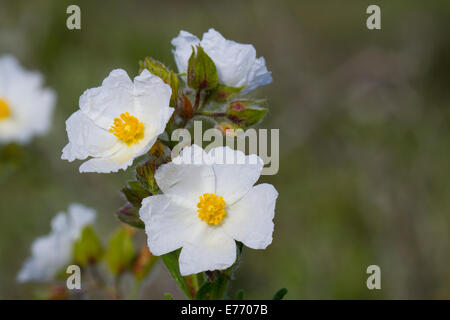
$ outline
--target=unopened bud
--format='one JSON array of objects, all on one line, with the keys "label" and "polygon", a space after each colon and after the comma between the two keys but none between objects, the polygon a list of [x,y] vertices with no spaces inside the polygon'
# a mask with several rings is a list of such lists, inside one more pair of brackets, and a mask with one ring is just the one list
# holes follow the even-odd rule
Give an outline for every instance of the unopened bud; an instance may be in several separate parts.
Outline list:
[{"label": "unopened bud", "polygon": [[212,59],[208,56],[201,46],[197,46],[196,49],[192,48],[192,53],[189,59],[188,63],[188,67],[187,78],[188,86],[194,89],[199,90],[211,90],[217,87],[218,83],[218,77],[217,70],[215,64]]},{"label": "unopened bud", "polygon": [[224,135],[227,136],[236,136],[236,134],[235,130],[240,129],[241,129],[241,127],[234,123],[230,121],[225,121],[221,122],[218,122],[215,127],[217,129]]},{"label": "unopened bud", "polygon": [[191,101],[190,102],[189,98],[183,93],[182,92],[178,102],[178,112],[181,117],[185,120],[188,120],[192,118],[194,114],[194,112]]},{"label": "unopened bud", "polygon": [[226,114],[229,119],[242,127],[248,127],[254,125],[260,121],[264,117],[268,110],[268,109],[260,107],[262,101],[244,100],[237,100],[229,103]]}]

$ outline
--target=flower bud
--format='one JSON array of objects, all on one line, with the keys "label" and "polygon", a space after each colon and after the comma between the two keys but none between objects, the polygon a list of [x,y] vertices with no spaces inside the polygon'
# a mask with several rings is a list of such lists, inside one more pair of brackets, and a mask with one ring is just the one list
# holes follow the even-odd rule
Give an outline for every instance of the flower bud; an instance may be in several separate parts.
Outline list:
[{"label": "flower bud", "polygon": [[102,246],[98,237],[92,227],[88,225],[82,231],[81,236],[74,244],[73,251],[74,255],[74,259],[77,264],[81,266],[85,266],[91,263],[95,263],[101,256],[103,251]]},{"label": "flower bud", "polygon": [[188,62],[187,79],[188,86],[194,89],[199,90],[211,90],[217,87],[218,83],[218,75],[217,70],[215,64],[212,59],[208,56],[201,46],[197,46],[196,50],[192,47],[192,53],[190,57]]},{"label": "flower bud", "polygon": [[135,257],[135,251],[133,242],[130,234],[124,229],[120,227],[110,239],[109,245],[107,250],[105,254],[105,258],[108,266],[112,274],[116,276],[122,273],[128,268]]},{"label": "flower bud", "polygon": [[244,100],[237,100],[229,103],[228,105],[226,114],[229,119],[242,127],[246,127],[254,125],[260,121],[264,117],[268,110],[268,109],[260,107],[260,104],[264,101]]},{"label": "flower bud", "polygon": [[119,209],[116,213],[120,221],[124,223],[133,227],[142,229],[144,228],[144,224],[140,219],[138,211],[131,203],[127,203]]},{"label": "flower bud", "polygon": [[235,130],[239,129],[243,129],[241,127],[234,123],[230,121],[221,121],[223,122],[218,122],[215,127],[217,129],[225,136],[234,136],[236,135]]},{"label": "flower bud", "polygon": [[178,103],[178,112],[182,119],[187,120],[191,119],[193,117],[194,113],[194,112],[191,101],[190,102],[189,98],[183,93],[182,92]]}]

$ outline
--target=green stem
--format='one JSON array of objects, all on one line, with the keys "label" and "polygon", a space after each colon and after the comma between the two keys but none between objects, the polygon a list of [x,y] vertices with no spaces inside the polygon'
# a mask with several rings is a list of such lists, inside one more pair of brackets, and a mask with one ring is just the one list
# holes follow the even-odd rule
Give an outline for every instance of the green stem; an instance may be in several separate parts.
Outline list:
[{"label": "green stem", "polygon": [[192,284],[195,291],[196,292],[198,292],[199,288],[199,280],[197,274],[192,274],[191,277]]},{"label": "green stem", "polygon": [[220,274],[214,283],[214,288],[210,299],[223,300],[227,292],[229,280],[229,275],[227,271],[223,272],[220,272]]},{"label": "green stem", "polygon": [[200,102],[201,94],[201,89],[199,89],[196,94],[195,103],[193,108],[194,112],[198,110]]},{"label": "green stem", "polygon": [[136,279],[135,278],[132,289],[128,298],[128,300],[136,300],[138,298],[139,292],[141,286],[142,280]]},{"label": "green stem", "polygon": [[179,251],[174,251],[169,253],[162,256],[162,259],[169,271],[172,277],[173,277],[177,284],[184,293],[188,299],[192,299],[193,298],[186,280],[180,273],[179,269],[178,254]]}]

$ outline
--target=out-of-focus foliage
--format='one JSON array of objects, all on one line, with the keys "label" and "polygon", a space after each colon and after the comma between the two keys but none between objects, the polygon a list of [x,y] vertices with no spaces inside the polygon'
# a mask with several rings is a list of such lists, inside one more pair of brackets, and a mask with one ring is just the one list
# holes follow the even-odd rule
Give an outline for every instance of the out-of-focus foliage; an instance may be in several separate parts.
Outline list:
[{"label": "out-of-focus foliage", "polygon": [[[13,53],[26,68],[42,70],[46,77],[46,83],[58,92],[58,102],[51,132],[25,147],[24,164],[1,180],[0,189],[0,298],[32,298],[37,288],[33,285],[18,285],[14,279],[34,238],[47,232],[50,218],[70,202],[81,202],[98,209],[100,216],[97,231],[105,242],[117,226],[116,209],[124,203],[118,192],[125,180],[134,178],[132,172],[103,175],[78,173],[79,163],[73,164],[60,160],[61,149],[67,143],[64,121],[77,107],[78,99],[85,89],[97,86],[113,68],[124,67],[132,76],[139,71],[138,61],[150,55],[175,69],[169,41],[181,28],[199,35],[212,26],[226,37],[244,43],[252,43],[265,58],[274,78],[273,84],[259,89],[257,96],[267,96],[268,115],[263,123],[265,128],[280,128],[281,152],[279,174],[261,179],[275,185],[280,194],[276,211],[274,241],[266,251],[244,250],[239,272],[232,291],[246,288],[245,298],[270,298],[281,286],[290,289],[287,298],[450,298],[449,240],[450,186],[450,55],[450,3],[446,1],[277,1],[262,0],[246,1],[78,1],[82,15],[82,30],[69,32],[66,27],[66,7],[73,3],[67,0],[27,1],[7,1],[0,2],[0,53]],[[143,297],[161,298],[165,292],[175,292],[165,271],[160,272]],[[369,31],[365,26],[367,5],[376,3],[382,7],[382,30]],[[382,274],[382,291],[369,291],[366,287],[366,267],[372,264],[380,265]]]}]

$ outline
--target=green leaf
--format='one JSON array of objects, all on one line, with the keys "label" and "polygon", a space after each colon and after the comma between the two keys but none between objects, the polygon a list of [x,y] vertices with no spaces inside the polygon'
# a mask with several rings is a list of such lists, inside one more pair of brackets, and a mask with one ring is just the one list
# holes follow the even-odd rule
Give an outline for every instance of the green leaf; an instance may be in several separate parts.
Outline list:
[{"label": "green leaf", "polygon": [[229,269],[222,271],[218,271],[219,273],[218,277],[215,280],[212,284],[213,284],[211,291],[211,299],[217,300],[221,300],[225,297],[228,287],[229,279],[230,281],[231,268],[227,268]]},{"label": "green leaf", "polygon": [[212,292],[211,292],[213,288],[213,283],[211,282],[205,282],[200,288],[197,293],[195,298],[197,299],[195,300],[207,300],[211,299]]},{"label": "green leaf", "polygon": [[175,107],[176,107],[177,103],[178,95],[179,83],[179,79],[177,75],[172,71],[169,73],[169,77],[167,82],[170,86],[172,90],[172,93],[170,101],[170,106]]},{"label": "green leaf", "polygon": [[143,187],[143,185],[138,181],[131,181],[129,182],[128,183],[128,187],[125,187],[121,189],[122,192],[126,198],[131,204],[137,208],[141,208],[141,203],[143,199],[151,195],[151,193]]},{"label": "green leaf", "polygon": [[226,114],[228,118],[235,123],[239,124],[240,126],[247,127],[254,125],[261,121],[268,111],[268,109],[260,107],[262,101],[244,100],[237,100],[232,102],[228,105]]},{"label": "green leaf", "polygon": [[121,191],[130,204],[131,203],[134,207],[139,208],[141,207],[141,202],[142,200],[134,191],[127,187],[123,187],[121,190]]},{"label": "green leaf", "polygon": [[141,200],[149,196],[150,196],[150,194],[142,185],[139,181],[131,181],[129,182],[128,183],[129,187]]},{"label": "green leaf", "polygon": [[93,263],[99,260],[103,252],[101,243],[93,228],[90,226],[85,226],[82,231],[80,238],[75,242],[73,250],[75,263],[81,266],[85,266],[90,263]]},{"label": "green leaf", "polygon": [[118,275],[127,269],[130,265],[135,256],[135,251],[133,243],[131,236],[127,230],[121,227],[110,239],[109,246],[106,252],[105,256],[107,264],[110,270],[114,275]]},{"label": "green leaf", "polygon": [[188,63],[188,67],[187,78],[188,86],[194,89],[199,90],[211,90],[217,87],[218,83],[218,75],[217,70],[215,64],[212,59],[208,56],[201,46],[197,46],[196,51],[194,47],[192,49],[192,53],[189,59]]},{"label": "green leaf", "polygon": [[136,177],[143,187],[153,194],[157,193],[159,189],[156,183],[154,176],[155,166],[154,162],[150,161],[149,161],[141,165],[136,168]]},{"label": "green leaf", "polygon": [[126,203],[124,206],[119,209],[116,213],[120,221],[129,225],[136,228],[143,229],[146,227],[140,218],[139,213],[137,208],[135,207],[130,203]]},{"label": "green leaf", "polygon": [[167,301],[168,300],[174,300],[171,294],[169,293],[165,293],[164,295]]},{"label": "green leaf", "polygon": [[244,296],[245,294],[244,290],[240,289],[242,290],[239,290],[236,294],[235,299],[238,300],[244,300]]},{"label": "green leaf", "polygon": [[140,68],[139,73],[140,73],[145,69],[146,69],[151,73],[159,77],[165,82],[167,83],[168,79],[169,79],[170,71],[163,63],[157,60],[150,57],[146,57],[143,61],[139,61]]},{"label": "green leaf", "polygon": [[180,250],[175,250],[175,251],[162,255],[162,259],[169,271],[172,277],[173,277],[177,284],[184,293],[189,299],[192,299],[192,294],[189,289],[189,287],[187,283],[185,278],[181,275],[179,268],[179,254]]},{"label": "green leaf", "polygon": [[219,84],[211,93],[209,97],[210,100],[217,102],[224,102],[234,97],[240,93],[240,92],[244,87],[245,86],[239,87],[232,87],[221,84]]},{"label": "green leaf", "polygon": [[281,289],[275,293],[275,294],[272,299],[273,300],[282,300],[284,297],[288,292],[289,291],[285,288],[283,288]]}]

